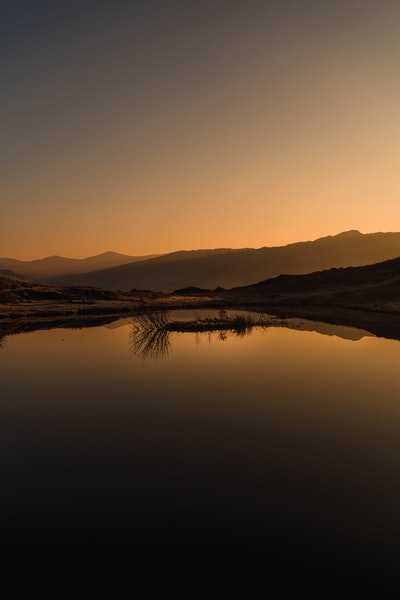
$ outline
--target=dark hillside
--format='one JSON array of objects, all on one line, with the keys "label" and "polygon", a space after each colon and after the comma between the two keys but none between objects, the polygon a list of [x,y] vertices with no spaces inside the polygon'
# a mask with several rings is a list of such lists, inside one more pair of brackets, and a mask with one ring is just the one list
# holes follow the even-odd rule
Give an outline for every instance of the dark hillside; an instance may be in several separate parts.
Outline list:
[{"label": "dark hillside", "polygon": [[261,297],[267,302],[290,304],[309,303],[338,303],[342,305],[352,305],[381,308],[389,303],[400,303],[400,257],[380,263],[361,267],[335,268],[304,275],[283,275],[249,286],[234,289],[227,293],[238,296]]},{"label": "dark hillside", "polygon": [[189,287],[214,289],[218,287],[230,288],[247,285],[283,274],[304,274],[325,269],[371,264],[400,256],[400,233],[385,233],[363,234],[353,231],[308,242],[301,242],[280,247],[266,247],[258,249],[226,249],[177,252],[155,258],[107,269],[58,278],[57,283],[87,285],[119,290],[144,289],[167,292]]}]

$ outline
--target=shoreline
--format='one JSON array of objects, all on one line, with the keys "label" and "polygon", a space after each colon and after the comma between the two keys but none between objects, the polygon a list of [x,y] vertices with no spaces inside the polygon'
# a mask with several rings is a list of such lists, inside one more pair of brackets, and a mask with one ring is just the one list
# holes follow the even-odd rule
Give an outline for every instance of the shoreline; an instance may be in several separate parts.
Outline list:
[{"label": "shoreline", "polygon": [[[135,299],[131,301],[122,300],[98,301],[91,304],[79,304],[29,301],[18,303],[0,305],[0,337],[31,331],[58,328],[77,328],[90,327],[110,323],[122,317],[128,317],[153,311],[172,311],[183,309],[224,309],[263,312],[279,318],[302,318],[317,322],[352,327],[365,330],[379,337],[400,340],[400,311],[370,307],[309,304],[281,304],[265,301],[255,298],[237,299],[209,295],[200,297],[190,296],[170,296],[161,298]],[[223,323],[213,322],[213,329],[218,329]]]}]

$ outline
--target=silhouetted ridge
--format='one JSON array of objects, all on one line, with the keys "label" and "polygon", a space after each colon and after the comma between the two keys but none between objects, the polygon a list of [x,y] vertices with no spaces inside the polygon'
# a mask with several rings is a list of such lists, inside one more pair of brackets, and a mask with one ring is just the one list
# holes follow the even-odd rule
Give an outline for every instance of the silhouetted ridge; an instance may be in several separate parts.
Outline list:
[{"label": "silhouetted ridge", "polygon": [[209,293],[211,291],[204,288],[200,288],[191,286],[192,287],[188,287],[177,290],[174,291],[173,294],[182,295],[200,295]]},{"label": "silhouetted ridge", "polygon": [[187,288],[213,289],[243,286],[278,276],[283,273],[292,274],[304,274],[331,268],[367,265],[394,258],[400,255],[400,233],[384,233],[362,234],[354,229],[337,235],[320,238],[314,241],[299,242],[279,247],[265,247],[258,249],[226,249],[181,251],[112,268],[57,278],[56,282],[96,286],[118,290],[145,289],[160,292],[170,292]]},{"label": "silhouetted ridge", "polygon": [[11,270],[20,274],[24,277],[30,277],[42,281],[51,280],[55,277],[72,275],[95,270],[114,267],[122,264],[133,263],[148,257],[138,257],[126,255],[108,251],[108,252],[82,259],[69,258],[56,255],[29,261],[25,261],[9,258],[0,258],[0,268]]},{"label": "silhouetted ridge", "polygon": [[0,277],[10,278],[12,279],[21,280],[25,280],[28,278],[27,277],[14,272],[14,271],[7,269],[0,269]]},{"label": "silhouetted ridge", "polygon": [[104,300],[114,299],[117,295],[113,291],[96,288],[80,286],[67,286],[61,287],[13,278],[0,276],[0,302],[12,302],[22,300],[59,300],[63,301],[68,300],[81,300],[86,301],[91,299]]},{"label": "silhouetted ridge", "polygon": [[323,289],[330,287],[336,288],[338,285],[349,286],[371,285],[379,283],[392,281],[395,282],[400,281],[400,257],[380,263],[359,267],[333,268],[304,275],[297,275],[283,274],[275,278],[269,279],[250,286],[245,286],[237,290],[260,291],[278,290],[287,292],[310,289],[314,290]]}]

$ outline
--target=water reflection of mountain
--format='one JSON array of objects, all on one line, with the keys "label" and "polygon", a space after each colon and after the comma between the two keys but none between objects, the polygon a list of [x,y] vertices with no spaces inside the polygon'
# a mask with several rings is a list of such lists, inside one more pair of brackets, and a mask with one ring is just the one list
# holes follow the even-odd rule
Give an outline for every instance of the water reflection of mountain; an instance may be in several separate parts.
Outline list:
[{"label": "water reflection of mountain", "polygon": [[336,336],[346,340],[358,341],[365,337],[375,337],[373,334],[365,330],[347,326],[337,325],[321,322],[316,322],[304,319],[296,318],[287,318],[284,326],[290,329],[295,329],[305,331],[314,332],[330,336]]},{"label": "water reflection of mountain", "polygon": [[118,318],[118,319],[104,325],[104,327],[111,330],[120,328],[130,324],[131,322],[131,318],[125,318],[121,317],[123,318]]}]

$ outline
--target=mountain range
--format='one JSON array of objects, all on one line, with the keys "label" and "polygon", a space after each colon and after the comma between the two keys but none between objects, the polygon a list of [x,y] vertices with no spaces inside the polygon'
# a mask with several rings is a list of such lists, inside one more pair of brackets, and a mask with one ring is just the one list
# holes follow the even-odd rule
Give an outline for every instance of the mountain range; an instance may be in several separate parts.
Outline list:
[{"label": "mountain range", "polygon": [[0,271],[9,271],[19,278],[24,277],[36,279],[47,279],[58,276],[65,276],[93,271],[101,269],[111,268],[116,266],[141,260],[148,258],[152,258],[157,255],[144,256],[131,256],[108,251],[101,254],[82,259],[67,258],[60,256],[51,256],[44,258],[30,261],[26,261],[10,258],[0,258]]},{"label": "mountain range", "polygon": [[395,232],[363,234],[353,230],[311,241],[300,242],[278,247],[197,250],[181,251],[155,256],[137,257],[109,252],[85,259],[71,259],[56,256],[34,261],[18,261],[14,259],[0,259],[0,268],[7,277],[23,277],[59,285],[84,285],[116,290],[144,289],[165,292],[188,287],[194,287],[214,289],[218,287],[229,288],[249,285],[284,274],[305,274],[326,269],[372,264],[400,256],[400,233]]},{"label": "mountain range", "polygon": [[357,231],[349,231],[333,236],[320,238],[314,241],[300,242],[278,247],[265,247],[258,249],[228,249],[181,251],[100,270],[55,278],[54,282],[60,284],[80,284],[120,290],[141,289],[168,292],[190,286],[213,289],[219,287],[229,288],[251,284],[283,274],[304,274],[334,267],[358,266],[375,263],[400,256],[400,233],[381,233],[363,234]]},{"label": "mountain range", "polygon": [[97,324],[103,319],[150,310],[154,311],[179,307],[198,308],[248,308],[265,311],[283,317],[291,316],[364,329],[376,335],[400,339],[400,257],[368,266],[333,268],[302,275],[281,275],[252,285],[228,289],[219,288],[214,291],[191,287],[175,292],[171,295],[148,291],[123,293],[104,289],[79,286],[57,286],[13,279],[0,276],[0,306],[4,309],[0,316],[3,333],[0,326],[0,338],[8,333],[46,327],[50,324],[77,326],[88,323]]},{"label": "mountain range", "polygon": [[375,264],[357,267],[333,268],[304,275],[282,275],[251,285],[227,290],[227,293],[237,297],[248,296],[253,299],[262,298],[263,302],[288,306],[293,304],[300,305],[342,305],[348,307],[359,307],[376,310],[390,310],[395,302],[397,310],[400,299],[400,257]]}]

